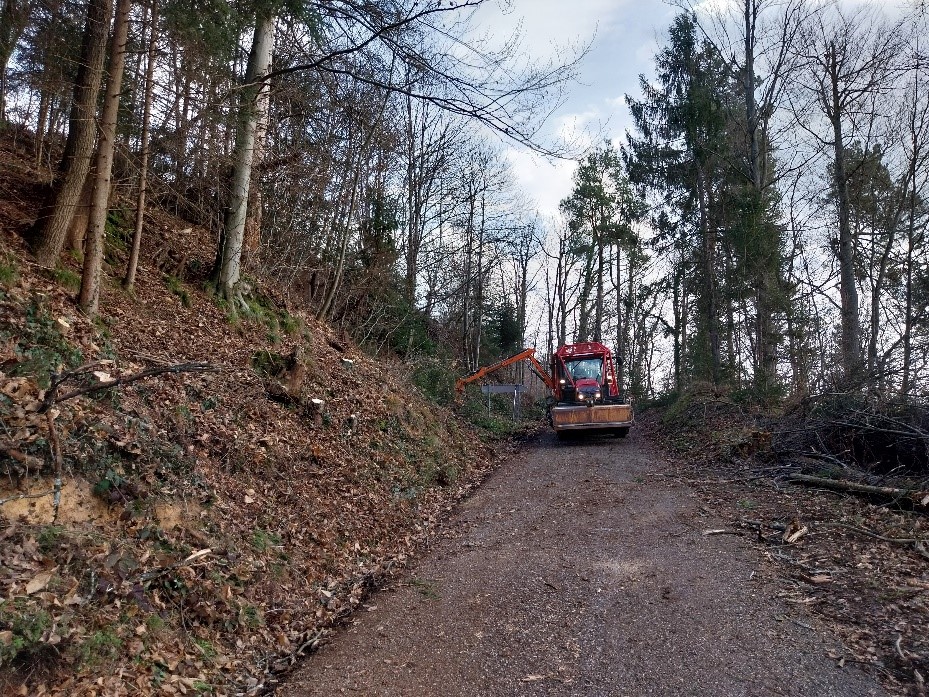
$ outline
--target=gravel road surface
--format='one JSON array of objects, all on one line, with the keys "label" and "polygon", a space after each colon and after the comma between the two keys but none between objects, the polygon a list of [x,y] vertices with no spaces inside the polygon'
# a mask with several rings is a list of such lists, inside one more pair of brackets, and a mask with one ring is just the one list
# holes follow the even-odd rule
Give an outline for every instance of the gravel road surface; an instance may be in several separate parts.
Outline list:
[{"label": "gravel road surface", "polygon": [[634,433],[626,440],[608,438],[561,443],[547,434],[528,444],[458,508],[449,528],[455,533],[438,541],[394,587],[374,595],[353,622],[295,672],[277,694],[301,696],[342,694],[435,697],[533,695],[757,697],[784,695],[811,697],[885,695],[877,682],[848,664],[843,668],[824,654],[834,640],[797,609],[778,602],[776,581],[764,569],[759,549],[738,536],[702,534],[721,523],[706,514],[692,490],[662,475],[669,466]]}]

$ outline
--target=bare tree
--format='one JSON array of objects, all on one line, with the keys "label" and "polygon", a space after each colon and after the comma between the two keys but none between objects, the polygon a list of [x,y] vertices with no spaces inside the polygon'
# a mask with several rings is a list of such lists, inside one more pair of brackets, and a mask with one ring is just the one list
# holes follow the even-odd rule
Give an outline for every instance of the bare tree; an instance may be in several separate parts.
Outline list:
[{"label": "bare tree", "polygon": [[3,0],[0,10],[0,127],[6,122],[6,103],[8,79],[7,68],[16,45],[23,32],[28,25],[32,9],[32,0]]},{"label": "bare tree", "polygon": [[96,314],[99,302],[101,269],[105,228],[111,190],[111,176],[115,147],[116,127],[125,62],[131,0],[118,0],[112,38],[106,95],[100,121],[100,134],[94,171],[94,183],[90,209],[88,229],[83,264],[83,271],[79,299],[80,306],[87,315],[92,316]]},{"label": "bare tree", "polygon": [[149,31],[147,53],[143,102],[143,111],[138,186],[134,232],[130,249],[130,255],[122,285],[129,291],[133,290],[139,257],[146,205],[146,198],[148,186],[148,168],[150,152],[150,138],[156,54],[158,35],[158,0],[152,0],[151,5],[148,26]]},{"label": "bare tree", "polygon": [[807,127],[821,145],[828,148],[831,154],[831,174],[835,198],[838,233],[835,243],[835,252],[839,265],[839,281],[841,300],[841,351],[844,377],[847,382],[855,382],[863,377],[859,298],[855,272],[855,242],[850,220],[849,183],[846,155],[849,144],[856,135],[862,113],[867,113],[866,105],[875,93],[890,89],[892,76],[898,72],[897,58],[902,48],[902,36],[898,25],[888,25],[873,8],[847,13],[837,5],[832,12],[815,15],[805,27],[797,49],[804,66],[800,83],[809,100],[798,107],[798,116],[813,106],[825,118],[829,130],[822,130],[811,124]]},{"label": "bare tree", "polygon": [[257,16],[248,64],[239,101],[239,112],[233,161],[232,189],[224,226],[221,248],[221,263],[217,276],[217,284],[222,295],[233,302],[232,306],[237,308],[242,303],[239,283],[252,169],[254,159],[259,119],[262,110],[258,101],[265,99],[270,86],[267,76],[270,69],[274,40],[275,17],[270,13]]}]

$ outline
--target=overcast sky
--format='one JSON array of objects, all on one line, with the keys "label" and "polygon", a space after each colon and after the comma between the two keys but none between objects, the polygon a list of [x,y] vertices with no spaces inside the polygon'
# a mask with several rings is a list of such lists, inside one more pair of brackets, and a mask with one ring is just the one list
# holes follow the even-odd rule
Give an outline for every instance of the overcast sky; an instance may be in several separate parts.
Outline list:
[{"label": "overcast sky", "polygon": [[[619,139],[631,123],[624,100],[626,94],[638,95],[638,76],[643,73],[651,77],[655,52],[676,12],[675,8],[660,0],[511,0],[512,11],[503,15],[500,5],[494,3],[480,20],[496,33],[506,34],[522,23],[523,46],[527,54],[541,60],[548,58],[557,46],[593,43],[580,66],[580,83],[571,86],[566,103],[553,115],[548,127],[553,132],[581,133],[581,137]],[[570,193],[572,173],[576,165],[571,162],[546,160],[521,149],[507,146],[507,156],[522,189],[535,201],[539,211],[546,216],[556,213],[559,201]]]}]

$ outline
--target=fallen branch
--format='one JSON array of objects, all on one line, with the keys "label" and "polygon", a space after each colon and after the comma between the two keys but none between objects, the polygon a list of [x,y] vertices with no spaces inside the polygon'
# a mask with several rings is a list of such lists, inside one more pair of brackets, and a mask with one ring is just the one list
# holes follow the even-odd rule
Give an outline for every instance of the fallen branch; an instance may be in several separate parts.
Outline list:
[{"label": "fallen branch", "polygon": [[55,419],[58,413],[54,410],[47,410],[46,417],[49,433],[49,438],[53,462],[55,466],[55,471],[53,507],[54,513],[52,522],[57,524],[60,504],[62,485],[62,476],[63,464],[60,443],[55,423]]},{"label": "fallen branch", "polygon": [[19,494],[0,499],[0,506],[12,501],[24,499],[41,498],[54,494],[54,490],[50,490],[48,491],[31,494]]},{"label": "fallen branch", "polygon": [[208,363],[192,362],[165,366],[152,367],[124,377],[118,377],[95,384],[79,388],[58,396],[58,390],[63,383],[72,378],[93,372],[93,368],[100,364],[93,364],[53,376],[52,383],[43,400],[42,411],[47,411],[53,404],[62,402],[83,395],[122,385],[126,385],[143,379],[169,373],[196,372],[214,372],[220,369]]},{"label": "fallen branch", "polygon": [[123,582],[129,585],[148,582],[160,576],[170,572],[190,565],[195,561],[211,554],[212,554],[212,548],[206,548],[197,551],[191,554],[183,560],[166,566],[156,568],[143,573],[133,579]]},{"label": "fallen branch", "polygon": [[0,454],[4,455],[28,467],[32,467],[40,469],[44,466],[44,461],[40,458],[23,452],[11,444],[4,443],[0,443]]},{"label": "fallen branch", "polygon": [[900,658],[904,660],[908,660],[908,657],[902,648],[902,634],[898,634],[894,644],[896,651]]},{"label": "fallen branch", "polygon": [[918,538],[898,538],[888,537],[872,531],[852,526],[842,523],[822,523],[819,527],[835,527],[843,529],[875,539],[892,544],[911,545],[916,552],[923,557],[929,560],[929,551],[926,546],[929,540]]},{"label": "fallen branch", "polygon": [[921,543],[923,544],[927,541],[919,538],[897,538],[887,537],[869,530],[852,526],[842,523],[822,523],[819,527],[835,527],[848,530],[871,538],[890,543],[899,544],[914,544]]},{"label": "fallen branch", "polygon": [[904,489],[902,488],[868,485],[846,480],[838,480],[799,474],[794,474],[787,479],[791,483],[822,487],[834,490],[874,496],[880,496],[900,500],[909,500],[915,507],[926,509],[929,504],[929,492],[925,491]]},{"label": "fallen branch", "polygon": [[686,484],[693,485],[725,485],[737,483],[749,483],[769,478],[763,475],[755,476],[727,479],[708,479],[702,480],[681,478],[679,481]]}]

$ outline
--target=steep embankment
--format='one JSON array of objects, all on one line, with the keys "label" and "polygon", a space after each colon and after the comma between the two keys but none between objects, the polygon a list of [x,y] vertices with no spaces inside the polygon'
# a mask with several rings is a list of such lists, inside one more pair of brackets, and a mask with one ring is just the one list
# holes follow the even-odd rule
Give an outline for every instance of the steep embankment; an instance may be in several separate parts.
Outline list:
[{"label": "steep embankment", "polygon": [[[34,214],[33,172],[22,155],[7,149],[0,158],[0,467],[0,681],[4,694],[127,694],[259,691],[359,602],[382,574],[404,561],[447,508],[482,477],[494,455],[464,423],[418,395],[403,366],[372,360],[326,327],[264,294],[250,318],[235,320],[204,291],[196,270],[208,268],[210,244],[204,233],[159,214],[149,226],[135,294],[128,294],[117,284],[124,257],[119,234],[109,236],[108,270],[98,319],[82,318],[72,300],[79,265],[72,255],[53,273],[34,267],[20,237]],[[208,363],[207,370],[168,372],[56,402],[46,414],[50,374],[86,366],[60,386],[57,395],[186,362]],[[63,482],[55,515],[55,442],[60,445]]]}]

